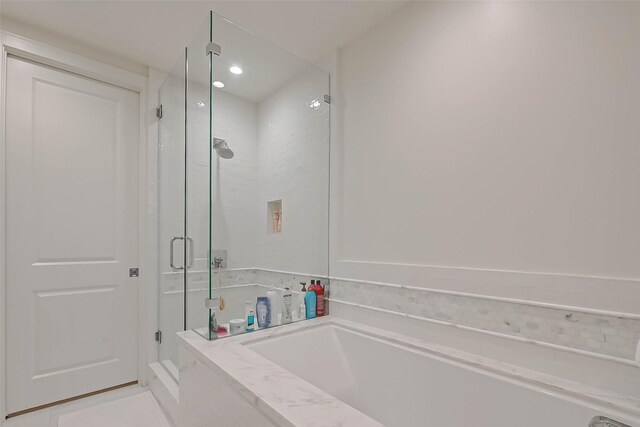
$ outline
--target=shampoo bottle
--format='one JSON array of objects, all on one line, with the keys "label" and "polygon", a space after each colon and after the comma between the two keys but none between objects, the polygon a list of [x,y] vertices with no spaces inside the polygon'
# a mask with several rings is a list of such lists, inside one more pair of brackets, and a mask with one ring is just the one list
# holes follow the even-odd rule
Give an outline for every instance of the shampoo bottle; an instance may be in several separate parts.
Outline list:
[{"label": "shampoo bottle", "polygon": [[316,294],[316,313],[317,317],[324,316],[325,311],[324,306],[325,301],[324,300],[324,290],[320,283],[320,280],[312,281],[312,285],[308,289]]},{"label": "shampoo bottle", "polygon": [[316,318],[316,299],[317,301],[316,293],[310,289],[308,289],[305,295],[306,317],[307,319]]}]

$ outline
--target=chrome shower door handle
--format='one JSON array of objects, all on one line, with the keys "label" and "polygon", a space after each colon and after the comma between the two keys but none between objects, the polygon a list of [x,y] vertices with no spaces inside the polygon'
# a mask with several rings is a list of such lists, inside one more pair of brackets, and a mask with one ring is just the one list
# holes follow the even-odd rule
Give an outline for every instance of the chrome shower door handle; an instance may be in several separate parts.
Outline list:
[{"label": "chrome shower door handle", "polygon": [[174,236],[170,241],[170,264],[171,268],[179,270],[182,270],[186,267],[182,266],[178,266],[174,265],[174,242],[177,240],[183,240],[186,238],[179,236]]}]

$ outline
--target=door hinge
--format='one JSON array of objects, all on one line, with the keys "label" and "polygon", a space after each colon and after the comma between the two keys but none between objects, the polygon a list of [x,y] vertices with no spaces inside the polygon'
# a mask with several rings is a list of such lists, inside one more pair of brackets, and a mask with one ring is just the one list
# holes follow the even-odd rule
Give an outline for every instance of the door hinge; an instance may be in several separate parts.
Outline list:
[{"label": "door hinge", "polygon": [[161,119],[163,115],[163,108],[161,104],[157,109],[156,107],[156,117],[159,119]]},{"label": "door hinge", "polygon": [[331,102],[331,96],[327,94],[325,94],[324,97],[324,102],[328,104],[332,103]]},{"label": "door hinge", "polygon": [[221,46],[215,43],[211,42],[207,44],[206,49],[206,55],[212,53],[217,56],[221,56]]},{"label": "door hinge", "polygon": [[162,342],[162,332],[159,330],[155,332],[155,341],[156,341],[161,344]]}]

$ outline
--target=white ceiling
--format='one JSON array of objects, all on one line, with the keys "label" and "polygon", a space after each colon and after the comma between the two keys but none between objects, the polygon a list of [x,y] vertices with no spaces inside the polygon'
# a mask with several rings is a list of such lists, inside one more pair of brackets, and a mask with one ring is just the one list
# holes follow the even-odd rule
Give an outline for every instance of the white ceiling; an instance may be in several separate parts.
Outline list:
[{"label": "white ceiling", "polygon": [[[225,85],[223,89],[213,89],[217,91],[222,91],[257,103],[302,74],[310,81],[314,81],[318,88],[325,87],[324,94],[329,92],[329,78],[327,73],[292,54],[215,14],[212,21],[213,33],[213,41],[222,47],[222,55],[213,57],[213,81],[221,81]],[[210,81],[208,56],[204,54],[210,37],[210,26],[208,20],[199,29],[188,46],[188,73],[190,85],[190,93],[196,96],[208,95],[208,85]],[[180,59],[171,72],[180,79],[184,74],[184,51]],[[244,69],[241,75],[233,75],[229,70],[234,64]]]},{"label": "white ceiling", "polygon": [[65,38],[78,41],[86,45],[137,64],[169,70],[186,45],[207,17],[207,13],[210,9],[304,59],[314,62],[366,31],[398,9],[405,2],[400,0],[384,1],[157,1],[29,1],[1,0],[0,11],[4,18],[32,26]]}]

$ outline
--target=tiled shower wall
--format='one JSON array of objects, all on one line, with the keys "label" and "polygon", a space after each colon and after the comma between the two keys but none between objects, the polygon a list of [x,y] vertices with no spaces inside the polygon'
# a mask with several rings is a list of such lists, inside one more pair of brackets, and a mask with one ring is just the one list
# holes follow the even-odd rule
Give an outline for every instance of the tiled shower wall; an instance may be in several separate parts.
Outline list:
[{"label": "tiled shower wall", "polygon": [[[295,78],[265,98],[258,104],[257,187],[257,206],[259,220],[255,234],[256,248],[256,266],[270,270],[302,271],[326,275],[328,266],[328,226],[329,179],[329,104],[324,102],[324,95],[328,94],[329,79],[327,73],[313,67],[308,67]],[[267,232],[266,202],[282,200],[282,234],[275,235]]]}]

